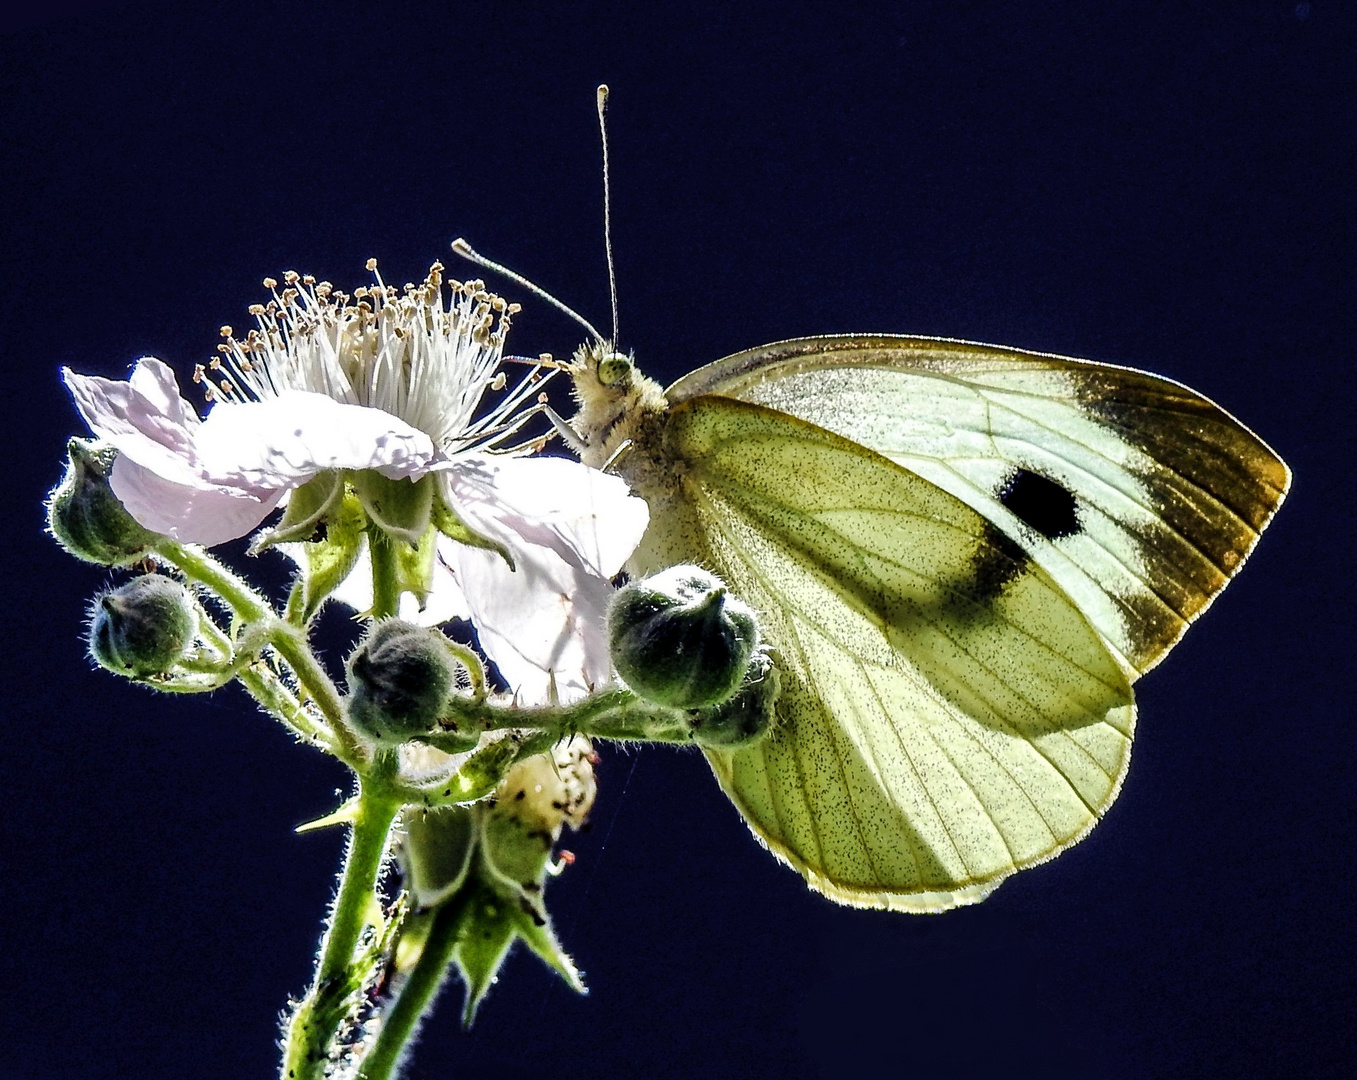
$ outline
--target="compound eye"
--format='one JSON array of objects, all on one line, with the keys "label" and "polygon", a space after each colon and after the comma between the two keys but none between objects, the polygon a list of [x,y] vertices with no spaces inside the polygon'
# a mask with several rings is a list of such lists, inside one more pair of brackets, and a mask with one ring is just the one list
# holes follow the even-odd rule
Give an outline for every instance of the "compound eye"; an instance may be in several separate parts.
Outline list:
[{"label": "compound eye", "polygon": [[629,357],[623,354],[615,352],[610,352],[601,359],[598,366],[598,378],[605,386],[614,387],[624,386],[630,383],[634,365]]}]

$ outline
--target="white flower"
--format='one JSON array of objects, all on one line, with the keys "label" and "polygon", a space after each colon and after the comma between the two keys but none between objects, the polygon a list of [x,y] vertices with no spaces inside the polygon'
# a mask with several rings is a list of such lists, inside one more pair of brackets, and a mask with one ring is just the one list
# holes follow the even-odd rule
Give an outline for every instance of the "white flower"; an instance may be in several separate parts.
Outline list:
[{"label": "white flower", "polygon": [[[440,534],[431,591],[422,610],[408,592],[401,599],[400,618],[428,627],[455,618],[469,619],[477,627],[480,644],[523,705],[574,701],[607,682],[612,671],[605,626],[607,606],[614,590],[609,580],[618,573],[645,531],[649,515],[644,501],[627,495],[623,481],[564,458],[481,457],[442,474],[444,498],[474,532],[502,544],[514,557],[516,569],[511,573],[499,553],[459,544]],[[374,602],[367,553],[332,597],[362,612]],[[294,545],[279,545],[291,555]]]},{"label": "white flower", "polygon": [[[273,299],[250,309],[258,324],[241,342],[224,326],[220,358],[195,373],[213,404],[205,420],[183,399],[171,368],[150,356],[139,361],[127,382],[62,372],[79,410],[94,433],[115,446],[120,455],[109,479],[114,492],[142,526],[181,541],[215,544],[251,533],[295,489],[325,470],[374,470],[393,480],[436,474],[443,500],[474,532],[502,544],[515,560],[513,572],[500,555],[439,538],[440,563],[424,618],[468,617],[477,625],[483,646],[524,700],[544,700],[553,677],[564,699],[605,681],[609,673],[601,615],[613,577],[639,540],[648,519],[644,503],[628,495],[624,482],[569,460],[528,456],[539,444],[506,445],[530,416],[543,376],[536,365],[510,390],[500,368],[509,318],[518,308],[485,291],[482,282],[448,282],[451,299],[445,306],[440,264],[435,264],[423,284],[399,291],[383,283],[370,260],[377,284],[345,296],[323,282],[289,272],[282,287],[266,278]],[[486,391],[504,395],[478,417]],[[341,597],[360,587],[353,574]]]}]

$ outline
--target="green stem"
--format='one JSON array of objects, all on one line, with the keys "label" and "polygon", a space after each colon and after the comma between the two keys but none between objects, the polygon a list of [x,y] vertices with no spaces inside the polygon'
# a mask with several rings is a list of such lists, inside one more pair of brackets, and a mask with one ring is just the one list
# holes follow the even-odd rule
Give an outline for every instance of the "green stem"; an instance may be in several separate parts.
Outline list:
[{"label": "green stem", "polygon": [[276,616],[269,602],[254,590],[243,580],[228,570],[203,550],[195,545],[185,545],[169,539],[162,539],[154,548],[158,553],[177,567],[190,579],[207,586],[229,604],[239,618],[246,622],[259,622]]},{"label": "green stem", "polygon": [[393,616],[398,612],[401,589],[396,542],[385,532],[374,524],[368,527],[368,539],[373,578],[373,607],[370,615],[375,619]]},{"label": "green stem", "polygon": [[236,676],[246,690],[264,710],[285,723],[306,741],[322,748],[342,759],[342,750],[333,731],[325,725],[315,720],[275,674],[264,663],[257,663],[241,669]]},{"label": "green stem", "polygon": [[[352,968],[386,852],[391,826],[400,804],[384,792],[377,796],[365,780],[360,782],[359,802],[337,894],[332,909],[312,987],[296,1009],[288,1026],[281,1076],[286,1080],[321,1080],[331,1059],[340,1029],[351,1016],[355,996],[362,988]],[[394,763],[378,762],[384,771],[394,768]]]},{"label": "green stem", "polygon": [[315,703],[333,731],[337,748],[332,752],[361,775],[367,770],[368,756],[362,742],[349,726],[338,689],[313,654],[303,634],[295,628],[275,619],[268,636],[269,643],[291,668],[300,686]]},{"label": "green stem", "polygon": [[[156,552],[180,569],[189,579],[206,586],[227,603],[240,621],[257,625],[257,631],[291,668],[301,689],[318,707],[331,729],[331,737],[326,741],[331,752],[360,773],[367,769],[367,756],[361,741],[348,725],[339,692],[312,652],[303,632],[279,618],[267,600],[201,548],[166,539],[157,543]],[[289,716],[274,712],[292,726]],[[254,695],[265,707],[269,707],[264,698]]]},{"label": "green stem", "polygon": [[648,741],[689,741],[690,720],[682,710],[651,703],[620,686],[597,691],[570,705],[523,707],[458,696],[449,700],[444,731],[451,729],[459,733],[512,729],[531,729],[555,732],[561,735],[579,733],[606,738]]},{"label": "green stem", "polygon": [[417,1029],[421,1019],[433,1003],[449,970],[458,939],[458,929],[468,906],[475,898],[475,890],[463,890],[463,895],[453,902],[442,905],[433,915],[434,922],[416,961],[397,989],[395,998],[382,1017],[382,1025],[376,1039],[364,1057],[357,1074],[358,1080],[390,1080]]}]

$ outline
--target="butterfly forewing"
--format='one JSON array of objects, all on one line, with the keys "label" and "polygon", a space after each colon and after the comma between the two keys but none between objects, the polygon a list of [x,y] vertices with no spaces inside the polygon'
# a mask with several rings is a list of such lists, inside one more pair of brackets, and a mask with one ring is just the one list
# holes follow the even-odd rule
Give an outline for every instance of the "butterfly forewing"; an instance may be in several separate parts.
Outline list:
[{"label": "butterfly forewing", "polygon": [[1154,665],[1241,566],[1290,485],[1288,468],[1261,440],[1218,406],[1180,384],[1130,369],[954,341],[901,337],[830,337],[793,340],[741,353],[696,371],[668,389],[672,404],[716,394],[761,404],[815,423],[885,455],[962,500],[1015,542],[1059,583],[1112,647],[1138,673]]},{"label": "butterfly forewing", "polygon": [[722,785],[764,841],[824,892],[848,903],[930,910],[976,900],[1013,870],[1050,857],[1083,835],[1114,797],[1128,759],[1133,713],[1127,673],[1071,598],[1026,552],[960,500],[880,455],[819,427],[757,405],[705,395],[671,410],[665,418],[663,452],[669,475],[679,478],[664,497],[652,499],[652,527],[637,558],[642,571],[686,560],[707,563],[760,612],[784,680],[777,723],[768,739],[745,751],[708,753]]}]

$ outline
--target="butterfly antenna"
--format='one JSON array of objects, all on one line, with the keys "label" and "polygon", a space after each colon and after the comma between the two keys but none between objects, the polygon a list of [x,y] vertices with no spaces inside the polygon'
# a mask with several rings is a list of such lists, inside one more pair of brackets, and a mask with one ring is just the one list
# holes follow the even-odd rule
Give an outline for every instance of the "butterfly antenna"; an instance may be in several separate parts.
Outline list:
[{"label": "butterfly antenna", "polygon": [[604,193],[604,210],[605,244],[612,314],[612,347],[617,349],[619,340],[619,312],[614,263],[611,240],[611,210],[609,148],[606,121],[606,113],[609,91],[607,84],[601,84],[596,91],[597,108],[601,138]]},{"label": "butterfly antenna", "polygon": [[593,325],[572,309],[546,291],[521,275],[475,251],[465,239],[459,237],[452,242],[452,250],[456,255],[485,269],[498,274],[519,285],[553,306],[581,325],[595,339],[600,342],[606,341]]}]

